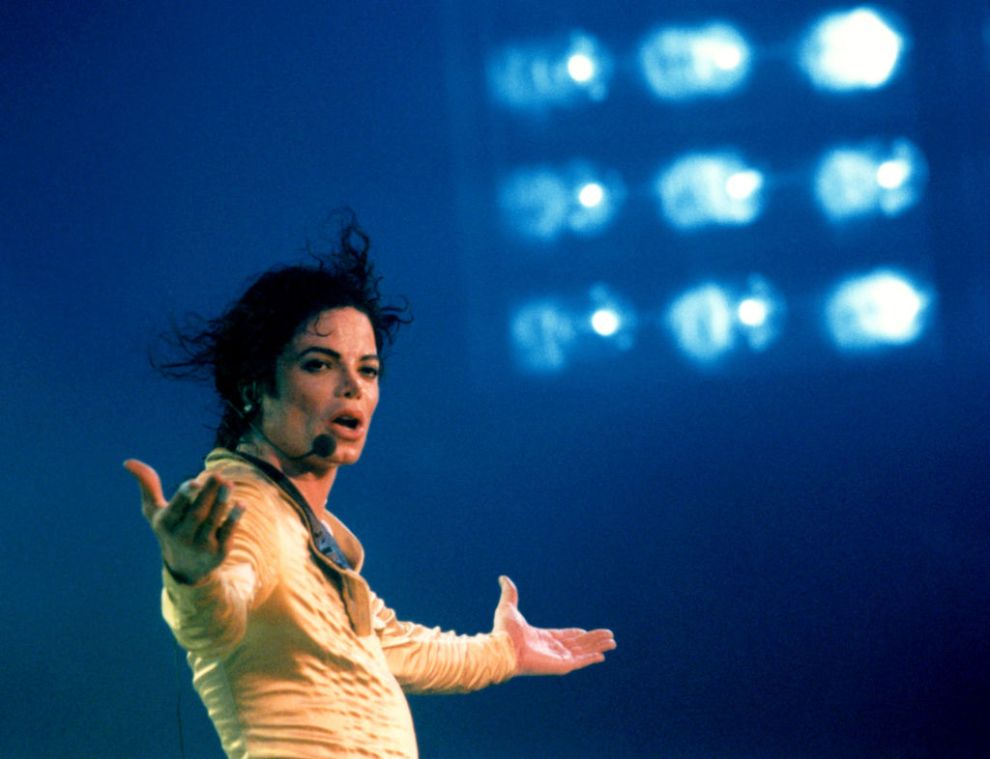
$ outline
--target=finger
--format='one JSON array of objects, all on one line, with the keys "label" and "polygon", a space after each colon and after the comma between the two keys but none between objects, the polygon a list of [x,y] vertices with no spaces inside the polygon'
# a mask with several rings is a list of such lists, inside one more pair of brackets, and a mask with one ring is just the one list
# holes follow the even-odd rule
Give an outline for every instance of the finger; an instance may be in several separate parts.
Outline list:
[{"label": "finger", "polygon": [[244,512],[244,508],[239,504],[235,504],[225,519],[216,532],[216,537],[220,554],[223,558],[226,556],[228,548],[230,544],[230,539],[236,528],[240,519]]},{"label": "finger", "polygon": [[200,489],[199,485],[194,480],[188,480],[180,486],[160,517],[160,523],[168,531],[175,532],[186,517],[190,510]]},{"label": "finger", "polygon": [[201,542],[207,541],[222,521],[227,511],[230,488],[222,483],[218,488],[207,513],[199,524],[194,535],[194,541]]},{"label": "finger", "polygon": [[514,606],[518,606],[518,591],[515,585],[508,576],[503,575],[499,577],[499,582],[501,589],[501,594],[499,604],[506,604]]},{"label": "finger", "polygon": [[203,523],[207,518],[215,504],[216,497],[221,489],[221,483],[218,477],[211,476],[197,493],[181,522],[177,525],[176,534],[191,541],[195,539]]},{"label": "finger", "polygon": [[596,652],[612,650],[617,646],[611,631],[605,630],[596,630],[582,635],[565,638],[560,638],[555,636],[559,642],[573,652],[577,653]]},{"label": "finger", "polygon": [[146,518],[150,519],[157,510],[167,505],[162,489],[160,477],[152,467],[136,459],[128,459],[123,464],[124,468],[136,478],[140,490],[142,503],[142,512]]}]

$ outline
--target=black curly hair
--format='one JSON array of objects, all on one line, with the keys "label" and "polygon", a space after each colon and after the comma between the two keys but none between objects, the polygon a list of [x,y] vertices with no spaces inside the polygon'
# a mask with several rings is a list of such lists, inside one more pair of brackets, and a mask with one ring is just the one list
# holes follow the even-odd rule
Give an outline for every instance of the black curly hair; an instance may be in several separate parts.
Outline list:
[{"label": "black curly hair", "polygon": [[221,418],[216,430],[216,446],[234,449],[260,412],[260,391],[275,395],[275,368],[277,359],[294,336],[323,311],[351,306],[367,316],[372,326],[379,355],[393,342],[399,326],[411,322],[408,306],[384,305],[379,290],[380,279],[369,259],[370,238],[360,228],[352,211],[337,211],[329,217],[323,229],[337,228],[332,251],[318,254],[310,242],[305,247],[313,263],[274,267],[256,277],[239,299],[213,320],[189,314],[183,327],[174,324],[171,332],[163,337],[177,355],[173,360],[152,360],[156,368],[167,377],[211,380],[222,404]]}]

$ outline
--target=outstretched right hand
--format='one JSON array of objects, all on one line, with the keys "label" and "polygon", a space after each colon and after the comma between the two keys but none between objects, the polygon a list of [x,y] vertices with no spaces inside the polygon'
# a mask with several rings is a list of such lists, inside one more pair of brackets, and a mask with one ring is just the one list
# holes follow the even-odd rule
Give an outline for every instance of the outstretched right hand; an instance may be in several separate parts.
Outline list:
[{"label": "outstretched right hand", "polygon": [[170,501],[165,501],[159,475],[151,466],[134,459],[124,461],[124,467],[137,479],[141,494],[142,511],[159,542],[165,566],[178,581],[192,585],[206,576],[225,559],[231,536],[243,511],[242,507],[229,504],[230,486],[221,477],[209,475],[204,482],[189,480],[182,484]]}]

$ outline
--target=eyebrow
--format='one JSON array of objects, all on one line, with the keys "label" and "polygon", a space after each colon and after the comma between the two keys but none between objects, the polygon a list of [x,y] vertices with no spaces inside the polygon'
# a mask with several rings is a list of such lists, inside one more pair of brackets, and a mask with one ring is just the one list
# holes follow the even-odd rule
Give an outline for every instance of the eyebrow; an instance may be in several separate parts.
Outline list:
[{"label": "eyebrow", "polygon": [[[297,358],[301,358],[312,352],[324,354],[339,361],[342,357],[340,353],[331,349],[319,346],[310,346],[298,354]],[[372,360],[380,362],[380,358],[378,354],[367,354],[360,357],[360,361]]]}]

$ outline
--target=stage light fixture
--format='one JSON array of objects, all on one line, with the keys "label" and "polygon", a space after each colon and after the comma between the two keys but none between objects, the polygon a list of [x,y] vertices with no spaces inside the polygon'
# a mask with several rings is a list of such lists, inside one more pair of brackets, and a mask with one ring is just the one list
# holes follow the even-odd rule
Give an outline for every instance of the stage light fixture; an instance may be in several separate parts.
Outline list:
[{"label": "stage light fixture", "polygon": [[844,350],[857,351],[908,344],[918,339],[927,324],[931,298],[926,289],[920,287],[908,277],[892,269],[881,269],[870,273],[847,278],[838,285],[827,299],[825,313],[828,328],[835,345]]},{"label": "stage light fixture", "polygon": [[540,113],[551,107],[571,107],[584,103],[604,100],[607,96],[612,64],[610,55],[594,37],[581,31],[575,31],[567,35],[547,42],[509,45],[493,56],[488,67],[488,77],[492,95],[497,102],[514,109]]},{"label": "stage light fixture", "polygon": [[828,91],[848,91],[879,88],[888,83],[897,71],[907,46],[907,39],[889,15],[875,8],[864,6],[850,10],[833,12],[823,17],[810,29],[800,49],[800,65],[815,87]]},{"label": "stage light fixture", "polygon": [[744,225],[753,222],[761,212],[764,181],[763,174],[745,163],[738,155],[728,152],[716,153],[694,153],[681,157],[660,173],[655,184],[665,218],[678,229],[689,230],[709,225]]},{"label": "stage light fixture", "polygon": [[815,177],[815,193],[820,207],[830,220],[839,221],[857,217],[880,214],[892,217],[901,214],[918,202],[927,176],[927,165],[921,153],[909,140],[899,139],[887,145],[874,142],[856,146],[842,146],[827,151],[819,162]]},{"label": "stage light fixture", "polygon": [[599,170],[584,162],[576,161],[559,170],[546,167],[540,167],[518,170],[503,183],[499,198],[499,204],[506,222],[520,235],[535,241],[550,242],[567,233],[580,236],[597,234],[607,227],[617,212],[625,197],[624,185],[615,173]]},{"label": "stage light fixture", "polygon": [[524,371],[541,374],[554,373],[563,370],[568,364],[570,351],[578,334],[572,315],[556,300],[549,298],[530,301],[516,309],[511,318],[510,331],[516,362]]},{"label": "stage light fixture", "polygon": [[745,81],[749,73],[752,54],[750,45],[739,31],[727,23],[714,22],[696,27],[670,26],[660,28],[648,35],[640,45],[639,60],[643,76],[651,91],[660,99],[676,101],[705,97],[722,96],[737,90]]},{"label": "stage light fixture", "polygon": [[666,323],[673,336],[678,347],[687,357],[700,364],[710,364],[716,361],[732,348],[734,343],[734,316],[731,296],[725,289],[714,283],[706,283],[693,288],[679,296],[668,309]]}]

